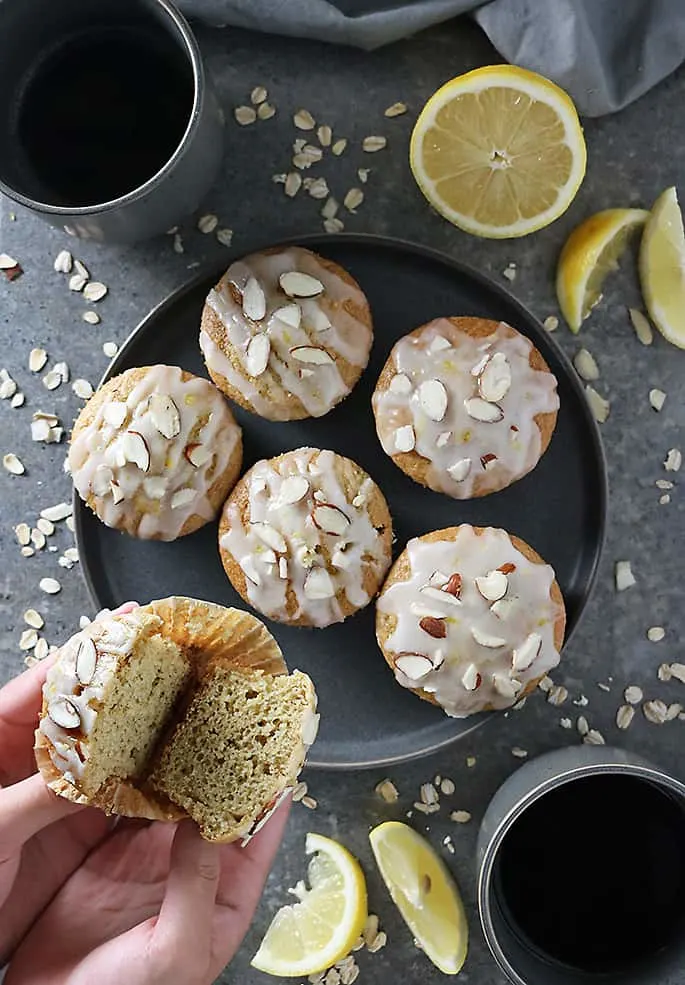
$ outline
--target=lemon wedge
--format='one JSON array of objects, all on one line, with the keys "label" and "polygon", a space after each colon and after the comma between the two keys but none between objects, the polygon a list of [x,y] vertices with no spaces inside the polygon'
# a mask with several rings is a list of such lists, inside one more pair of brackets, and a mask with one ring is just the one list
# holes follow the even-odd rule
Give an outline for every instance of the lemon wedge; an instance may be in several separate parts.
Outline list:
[{"label": "lemon wedge", "polygon": [[368,915],[366,883],[360,865],[347,849],[332,839],[310,832],[306,837],[306,853],[312,856],[308,866],[309,889],[302,880],[292,891],[299,902],[282,907],[276,914],[252,962],[253,967],[268,974],[283,977],[301,977],[323,971],[348,954],[362,932]]},{"label": "lemon wedge", "polygon": [[626,246],[632,233],[644,225],[650,214],[645,209],[606,209],[591,216],[574,229],[565,243],[558,262],[556,285],[559,306],[569,326],[575,334],[579,331],[583,320],[588,317],[592,309],[601,299],[602,285],[607,274],[618,267],[618,261]]},{"label": "lemon wedge", "polygon": [[575,106],[568,95],[553,83],[537,74],[509,64],[482,67],[446,82],[426,103],[414,127],[410,147],[410,166],[421,191],[442,216],[469,233],[490,238],[520,237],[546,226],[567,210],[580,185],[586,170],[586,146]]},{"label": "lemon wedge", "polygon": [[642,292],[649,313],[656,327],[669,342],[681,348],[685,348],[685,236],[682,216],[675,187],[670,187],[663,192],[655,204],[646,224],[641,243],[639,265]]},{"label": "lemon wedge", "polygon": [[463,905],[458,889],[445,865],[425,839],[405,823],[390,821],[378,826],[370,832],[370,843],[382,876],[393,900],[412,933],[435,966],[445,974],[454,975],[460,971],[467,955],[468,939],[468,926]]}]

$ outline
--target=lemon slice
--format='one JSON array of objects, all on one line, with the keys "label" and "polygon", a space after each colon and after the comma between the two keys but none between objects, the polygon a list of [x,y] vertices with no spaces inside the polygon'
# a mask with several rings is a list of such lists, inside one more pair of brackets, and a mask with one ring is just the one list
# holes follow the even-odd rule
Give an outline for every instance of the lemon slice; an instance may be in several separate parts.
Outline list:
[{"label": "lemon slice", "polygon": [[641,244],[639,262],[642,291],[648,311],[656,327],[668,341],[681,348],[685,348],[685,236],[682,217],[675,187],[670,187],[664,191],[655,204],[647,222]]},{"label": "lemon slice", "polygon": [[448,81],[428,100],[415,125],[410,144],[410,167],[423,194],[442,216],[466,231],[483,237],[504,238],[523,236],[552,222],[569,207],[586,172],[586,150],[582,129],[573,102],[564,91],[540,75],[507,64],[480,68]]},{"label": "lemon slice", "polygon": [[276,914],[252,962],[253,967],[268,974],[284,977],[301,977],[323,971],[348,954],[361,934],[368,915],[366,883],[359,863],[344,847],[335,841],[314,833],[306,835],[306,852],[313,856],[308,865],[309,889],[302,880],[291,892],[299,899],[297,903],[283,907]]},{"label": "lemon slice", "polygon": [[457,888],[447,868],[425,839],[410,827],[400,822],[384,822],[370,832],[370,843],[383,879],[404,920],[428,957],[443,973],[453,975],[459,972],[466,958],[468,942],[468,928],[464,908]]},{"label": "lemon slice", "polygon": [[618,267],[618,260],[623,252],[632,233],[645,224],[650,212],[639,209],[608,209],[592,215],[573,230],[563,248],[558,262],[556,286],[559,305],[563,315],[572,331],[577,334],[583,320],[588,317],[593,307],[600,301],[602,285],[607,274]]}]

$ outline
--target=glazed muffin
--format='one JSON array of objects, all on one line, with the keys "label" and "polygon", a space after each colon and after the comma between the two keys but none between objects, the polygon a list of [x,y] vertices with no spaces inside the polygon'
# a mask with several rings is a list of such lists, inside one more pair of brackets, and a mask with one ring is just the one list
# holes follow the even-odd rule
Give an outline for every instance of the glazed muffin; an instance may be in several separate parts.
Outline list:
[{"label": "glazed muffin", "polygon": [[374,599],[391,561],[392,523],[386,502],[378,486],[356,463],[331,451],[304,447],[255,464],[236,486],[225,505],[220,522],[219,541],[221,559],[229,579],[242,598],[267,617],[292,625],[320,627],[342,621]]},{"label": "glazed muffin", "polygon": [[47,675],[35,748],[37,763],[45,781],[55,793],[69,800],[98,807],[106,813],[168,821],[191,815],[207,840],[225,842],[249,838],[295,783],[317,730],[316,695],[310,678],[297,671],[289,675],[277,643],[261,622],[248,613],[193,599],[178,597],[156,601],[128,612],[95,620],[61,647]]},{"label": "glazed muffin", "polygon": [[218,388],[244,408],[270,420],[286,421],[323,416],[350,393],[368,362],[373,334],[368,302],[356,281],[339,265],[308,250],[290,246],[254,254],[232,264],[208,297],[202,315],[200,344],[208,371]]},{"label": "glazed muffin", "polygon": [[239,475],[242,461],[242,438],[240,429],[221,393],[208,381],[173,366],[157,365],[130,369],[104,384],[80,411],[72,433],[68,463],[77,492],[103,523],[140,538],[170,541],[193,532],[215,518]]},{"label": "glazed muffin", "polygon": [[436,531],[411,540],[393,566],[377,602],[376,635],[382,651],[399,684],[440,707],[451,717],[462,718],[481,711],[508,708],[533,690],[542,678],[559,662],[565,627],[565,607],[553,570],[527,543],[501,529],[463,525]]},{"label": "glazed muffin", "polygon": [[559,404],[556,379],[530,340],[505,323],[469,317],[435,319],[396,342],[381,374],[372,399],[377,432],[383,448],[403,472],[422,485],[462,500],[502,490],[531,471],[547,448],[555,428]]}]

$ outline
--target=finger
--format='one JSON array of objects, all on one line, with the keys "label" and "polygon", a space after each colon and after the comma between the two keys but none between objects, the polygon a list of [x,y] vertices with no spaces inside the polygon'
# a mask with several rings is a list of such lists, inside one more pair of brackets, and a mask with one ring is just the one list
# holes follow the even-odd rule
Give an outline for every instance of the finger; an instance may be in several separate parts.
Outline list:
[{"label": "finger", "polygon": [[42,688],[49,668],[54,662],[57,655],[53,653],[29,669],[8,682],[0,691],[0,729],[3,723],[14,726],[26,726],[35,727],[42,704]]},{"label": "finger", "polygon": [[173,953],[175,963],[182,960],[206,962],[210,952],[215,901],[220,874],[220,850],[218,846],[207,842],[202,839],[194,822],[187,820],[178,825],[171,851],[170,868],[166,890],[156,926],[153,941],[154,950],[167,957]]},{"label": "finger", "polygon": [[27,779],[0,790],[0,861],[4,861],[18,850],[26,842],[43,828],[64,817],[82,810],[83,806],[69,801],[54,794],[46,785],[42,777],[37,773]]},{"label": "finger", "polygon": [[217,910],[215,918],[211,973],[216,977],[237,951],[250,925],[274,859],[280,846],[290,810],[289,798],[274,813],[264,826],[244,848],[236,843],[221,847],[221,874],[217,896]]}]

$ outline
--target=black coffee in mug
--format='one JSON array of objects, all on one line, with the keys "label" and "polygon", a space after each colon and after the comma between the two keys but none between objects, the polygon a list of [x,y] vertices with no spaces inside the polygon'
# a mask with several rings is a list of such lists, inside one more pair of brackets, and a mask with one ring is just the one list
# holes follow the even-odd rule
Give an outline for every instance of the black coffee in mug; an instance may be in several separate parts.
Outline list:
[{"label": "black coffee in mug", "polygon": [[162,168],[178,147],[189,122],[193,104],[193,77],[191,65],[177,43],[157,27],[139,23],[97,26],[74,32],[44,53],[30,71],[13,114],[12,138],[23,176],[23,193],[64,206],[86,206],[119,198],[142,185]]},{"label": "black coffee in mug", "polygon": [[637,966],[662,951],[685,933],[685,813],[681,802],[650,782],[631,775],[601,774],[568,782],[550,791],[524,810],[504,837],[495,866],[493,884],[497,904],[512,933],[542,957],[592,975],[614,974]]}]

